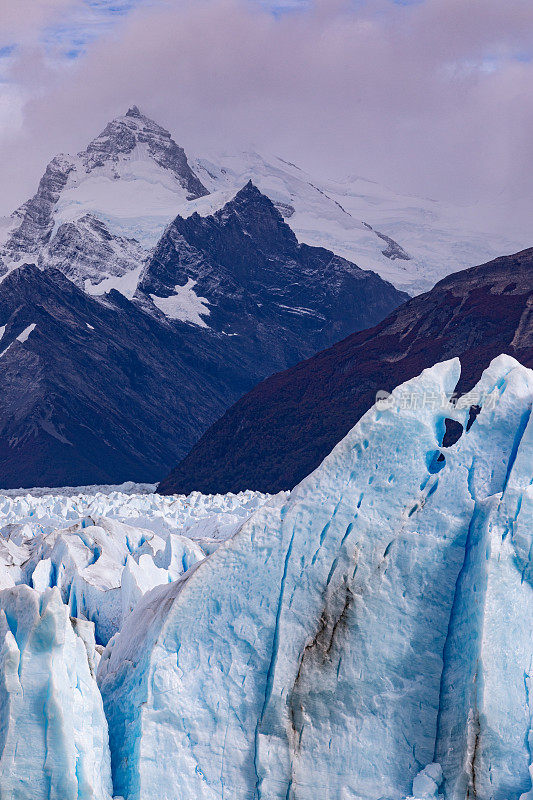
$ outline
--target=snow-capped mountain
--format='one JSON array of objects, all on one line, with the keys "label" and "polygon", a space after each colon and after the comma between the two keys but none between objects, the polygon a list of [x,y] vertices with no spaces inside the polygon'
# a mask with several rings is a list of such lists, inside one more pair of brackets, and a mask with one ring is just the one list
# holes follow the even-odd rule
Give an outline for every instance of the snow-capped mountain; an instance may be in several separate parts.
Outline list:
[{"label": "snow-capped mountain", "polygon": [[365,271],[325,249],[301,244],[269,198],[250,182],[220,210],[209,216],[192,215],[187,218],[178,217],[167,229],[142,275],[136,297],[146,308],[154,307],[167,317],[188,322],[235,339],[233,343],[247,357],[271,367],[276,361],[294,363],[302,352],[316,352],[324,341],[337,341],[355,329],[360,330],[383,318],[389,310],[408,298],[373,272]]},{"label": "snow-capped mountain", "polygon": [[348,177],[340,181],[321,180],[280,157],[249,152],[188,157],[169,132],[134,108],[115,120],[77,156],[59,155],[50,162],[34,196],[8,219],[0,220],[0,275],[26,261],[57,267],[88,291],[101,294],[114,287],[130,298],[139,280],[143,261],[149,257],[168,224],[177,216],[210,215],[224,206],[250,179],[275,204],[301,242],[326,248],[367,270],[371,269],[411,295],[426,290],[446,274],[530,245],[518,233],[481,230],[470,209],[399,194],[365,179]]},{"label": "snow-capped mountain", "polygon": [[[4,236],[3,260],[6,269],[28,261],[59,268],[79,285],[101,284],[106,278],[116,279],[132,273],[127,280],[117,284],[127,296],[132,294],[143,262],[180,206],[208,192],[190,167],[183,149],[176,144],[168,132],[132,107],[125,115],[110,122],[99,136],[75,157],[60,154],[50,162],[33,198],[16,211]],[[100,294],[110,287],[105,282],[100,289]]]},{"label": "snow-capped mountain", "polygon": [[[323,249],[301,245],[268,198],[250,185],[213,217],[177,218],[162,238],[131,302],[116,290],[95,298],[93,284],[71,279],[69,258],[62,263],[63,271],[30,265],[13,269],[0,283],[0,481],[4,487],[104,483],[160,480],[228,406],[261,379],[308,356],[352,331],[376,323],[407,298],[390,284]],[[96,236],[101,232],[95,217],[84,217],[73,225],[75,235]],[[105,289],[125,283],[133,273],[104,279]]]},{"label": "snow-capped mountain", "polygon": [[244,396],[212,426],[160,487],[163,492],[186,492],[196,489],[206,492],[233,491],[252,487],[270,492],[290,488],[316,467],[333,446],[374,402],[378,391],[390,391],[404,380],[438,360],[460,355],[463,369],[459,392],[471,389],[490,360],[503,352],[510,353],[527,366],[533,367],[533,253],[532,249],[448,276],[431,290],[405,303],[373,329],[354,334],[310,359],[267,379]]},{"label": "snow-capped mountain", "polygon": [[361,177],[347,176],[340,180],[322,179],[279,157],[251,152],[214,154],[210,159],[196,158],[191,160],[194,170],[212,193],[190,205],[200,213],[217,206],[237,187],[242,186],[249,179],[274,202],[300,240],[308,244],[325,247],[365,269],[372,269],[401,289],[413,295],[428,290],[439,280],[452,272],[482,263],[505,253],[517,251],[530,245],[529,239],[519,232],[482,226],[479,210],[400,193]]},{"label": "snow-capped mountain", "polygon": [[[1,689],[0,786],[4,794],[26,800],[175,800],[314,800],[318,797],[364,800],[527,800],[532,792],[530,677],[533,654],[531,554],[533,550],[533,372],[506,355],[497,357],[473,387],[478,409],[449,402],[461,375],[458,358],[439,363],[396,389],[388,400],[374,405],[317,468],[293,490],[270,498],[258,495],[157,498],[113,493],[84,497],[0,497],[0,506],[9,516],[0,551],[0,593],[0,683]],[[172,527],[163,533],[130,524],[139,512],[152,522],[157,508]],[[222,526],[216,539],[197,538],[204,522],[213,531],[213,514]],[[446,441],[446,419],[456,427],[455,442]]]}]

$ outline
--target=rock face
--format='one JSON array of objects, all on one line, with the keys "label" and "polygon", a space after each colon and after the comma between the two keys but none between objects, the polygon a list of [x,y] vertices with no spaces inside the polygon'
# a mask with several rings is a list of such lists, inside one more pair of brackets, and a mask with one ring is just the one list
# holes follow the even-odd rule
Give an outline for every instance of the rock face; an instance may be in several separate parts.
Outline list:
[{"label": "rock face", "polygon": [[[105,278],[118,278],[129,273],[137,278],[146,257],[146,252],[135,239],[112,235],[104,223],[93,215],[86,214],[75,222],[67,222],[60,225],[46,250],[46,256],[40,257],[41,264],[46,260],[46,267],[58,269],[77,285],[89,291],[94,288],[100,294],[99,287]],[[129,290],[120,284],[123,294],[130,297],[134,294],[137,282],[133,281]]]},{"label": "rock face", "polygon": [[[447,402],[461,376],[458,358],[435,366],[395,390],[389,400],[370,409],[316,470],[288,496],[282,492],[245,522],[237,534],[177,582],[146,594],[102,656],[98,676],[109,724],[115,790],[129,800],[171,800],[179,790],[180,800],[313,800],[317,797],[362,800],[400,800],[413,791],[424,798],[514,800],[530,796],[532,718],[529,702],[530,665],[533,657],[531,564],[532,540],[533,373],[505,355],[491,363],[474,390],[479,412]],[[462,433],[454,445],[442,445],[450,419]]]},{"label": "rock face", "polygon": [[[189,228],[209,231],[204,239],[196,238],[193,267],[183,254],[192,254],[192,247],[170,229],[146,271],[141,290],[131,302],[115,290],[100,299],[92,298],[57,270],[26,266],[14,270],[0,282],[0,469],[3,488],[42,485],[55,486],[159,480],[223,411],[258,380],[316,351],[354,328],[379,319],[402,301],[403,295],[373,273],[367,273],[326,251],[300,246],[268,199],[250,187],[213,219],[191,219]],[[74,280],[97,272],[100,255],[117,244],[95,218],[85,217],[63,236],[61,227],[52,241],[54,256]],[[77,260],[70,262],[69,253],[82,227],[85,232],[76,248]],[[236,262],[244,238],[249,247]],[[167,299],[167,285],[172,285],[174,294]],[[83,255],[85,272],[78,270]]]},{"label": "rock face", "polygon": [[57,202],[67,183],[70,174],[75,168],[75,161],[66,155],[58,155],[50,162],[40,182],[36,194],[16,213],[21,220],[20,224],[12,234],[7,244],[6,251],[11,258],[18,260],[28,254],[37,254],[49,241],[53,227],[53,213]]},{"label": "rock face", "polygon": [[190,204],[204,215],[223,205],[219,197],[231,195],[249,179],[272,200],[300,241],[327,248],[366,269],[374,270],[382,277],[412,295],[430,290],[438,280],[453,272],[486,262],[504,253],[515,252],[531,245],[529,231],[513,232],[507,225],[486,230],[478,204],[475,210],[467,207],[398,193],[360,176],[344,173],[342,180],[325,180],[280,157],[279,153],[248,152],[214,153],[210,159],[196,158],[190,161],[196,173],[211,192],[210,196]]},{"label": "rock face", "polygon": [[432,291],[408,301],[375,328],[351,336],[307,361],[269,378],[238,401],[202,438],[159,488],[162,493],[185,492],[195,489],[206,492],[235,491],[250,487],[269,492],[292,487],[314,468],[374,402],[378,391],[390,391],[401,382],[440,359],[460,356],[463,367],[459,391],[471,389],[490,360],[502,352],[510,353],[526,365],[533,366],[533,249],[449,276],[438,284]]},{"label": "rock face", "polygon": [[142,277],[136,296],[150,308],[156,306],[172,317],[192,320],[228,337],[236,337],[233,346],[246,358],[266,364],[265,372],[272,372],[277,363],[290,363],[319,349],[322,343],[337,341],[349,332],[363,328],[379,320],[408,297],[373,273],[366,271],[324,249],[300,244],[271,201],[250,183],[219,211],[205,218],[195,214],[186,219],[179,217],[168,227]]},{"label": "rock face", "polygon": [[87,485],[95,483],[120,483],[126,480],[157,480],[173,456],[183,452],[203,428],[249,385],[250,377],[218,337],[206,336],[202,329],[189,325],[173,326],[164,319],[158,321],[114,290],[102,300],[90,297],[56,270],[41,271],[34,265],[13,270],[0,284],[0,318],[2,334],[0,341],[0,468],[2,487]]},{"label": "rock face", "polygon": [[51,589],[41,595],[26,585],[0,591],[0,797],[21,800],[47,800],[54,798],[65,800],[111,800],[112,790],[107,724],[100,695],[94,675],[98,658],[95,648],[93,625],[81,620],[71,620],[57,589]]}]

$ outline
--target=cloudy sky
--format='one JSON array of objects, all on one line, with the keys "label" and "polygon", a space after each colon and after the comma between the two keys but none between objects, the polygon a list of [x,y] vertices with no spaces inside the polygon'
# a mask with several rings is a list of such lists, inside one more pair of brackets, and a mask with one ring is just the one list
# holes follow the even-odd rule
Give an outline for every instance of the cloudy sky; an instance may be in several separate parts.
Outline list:
[{"label": "cloudy sky", "polygon": [[194,153],[252,147],[287,157],[323,176],[361,175],[401,190],[461,203],[477,203],[488,224],[529,226],[533,196],[530,173],[533,159],[533,1],[523,0],[0,0],[0,214],[9,212],[32,193],[47,161],[58,152],[78,152],[102,129],[107,121],[134,103],[170,130],[178,142]]}]

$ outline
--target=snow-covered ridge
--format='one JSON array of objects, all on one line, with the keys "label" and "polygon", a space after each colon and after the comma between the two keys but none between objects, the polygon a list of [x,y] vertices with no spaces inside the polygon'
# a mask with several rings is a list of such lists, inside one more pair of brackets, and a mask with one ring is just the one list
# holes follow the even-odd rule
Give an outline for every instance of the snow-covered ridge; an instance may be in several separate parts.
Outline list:
[{"label": "snow-covered ridge", "polygon": [[193,201],[179,212],[184,216],[196,211],[202,215],[210,214],[222,207],[249,179],[273,201],[301,242],[326,248],[365,269],[371,269],[399,288],[413,295],[428,290],[445,275],[530,246],[530,242],[523,233],[506,228],[486,230],[480,222],[479,209],[403,194],[358,176],[348,176],[342,180],[322,179],[275,155],[250,151],[239,153],[214,153],[207,159],[199,155],[190,163],[211,194]]},{"label": "snow-covered ridge", "polygon": [[428,289],[446,274],[530,246],[523,234],[506,229],[486,231],[472,209],[402,194],[368,180],[349,176],[340,180],[321,179],[276,155],[262,155],[255,152],[217,153],[206,158],[200,153],[189,159],[182,148],[173,140],[169,132],[134,108],[115,119],[78,156],[58,155],[48,165],[35,195],[8,219],[0,219],[0,278],[25,262],[55,267],[92,294],[101,294],[114,288],[132,298],[143,263],[147,260],[168,224],[177,216],[208,215],[223,207],[250,179],[278,208],[301,242],[327,248],[364,269],[372,270],[412,295]]}]

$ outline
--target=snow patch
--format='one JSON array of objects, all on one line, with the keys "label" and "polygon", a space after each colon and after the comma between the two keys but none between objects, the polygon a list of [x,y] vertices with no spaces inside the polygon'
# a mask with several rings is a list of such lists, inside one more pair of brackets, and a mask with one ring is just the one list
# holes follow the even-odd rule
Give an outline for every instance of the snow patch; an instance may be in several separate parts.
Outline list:
[{"label": "snow patch", "polygon": [[153,302],[168,318],[191,323],[200,327],[207,328],[209,327],[202,318],[202,315],[208,316],[210,312],[207,299],[195,294],[194,289],[196,281],[188,277],[187,283],[183,286],[176,285],[175,290],[176,294],[166,297],[159,297],[153,294],[150,295]]},{"label": "snow patch", "polygon": [[26,327],[16,338],[19,342],[23,343],[26,342],[30,335],[36,328],[36,322]]},{"label": "snow patch", "polygon": [[[29,337],[36,327],[36,323],[33,323],[25,328],[16,338],[16,341],[19,341],[21,343],[25,343]],[[10,348],[14,342],[11,342],[4,350],[0,352],[0,359]],[[5,326],[0,330],[0,342],[3,337]]]},{"label": "snow patch", "polygon": [[87,293],[93,296],[100,296],[114,289],[119,292],[127,298],[131,300],[134,296],[143,268],[143,264],[132,270],[120,276],[110,276],[105,278],[97,284],[92,284],[90,279],[85,279],[84,288]]}]

